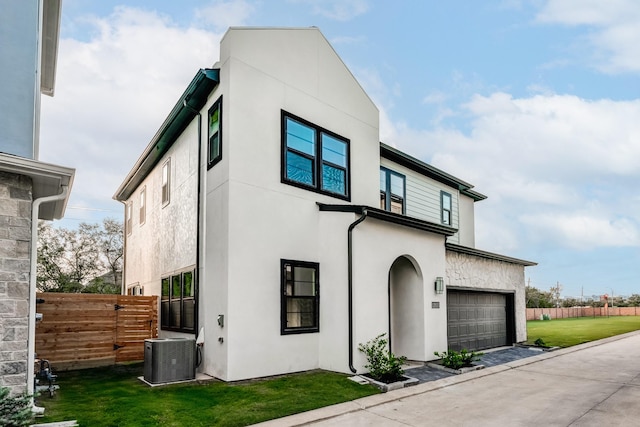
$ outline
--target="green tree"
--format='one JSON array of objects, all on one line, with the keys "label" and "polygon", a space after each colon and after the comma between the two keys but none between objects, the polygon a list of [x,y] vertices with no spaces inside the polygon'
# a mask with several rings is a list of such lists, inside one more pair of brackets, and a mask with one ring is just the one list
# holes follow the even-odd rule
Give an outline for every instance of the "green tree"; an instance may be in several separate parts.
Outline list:
[{"label": "green tree", "polygon": [[627,300],[628,305],[631,306],[636,307],[640,306],[640,295],[638,294],[632,294]]},{"label": "green tree", "polygon": [[547,308],[554,307],[553,300],[552,296],[550,292],[542,291],[532,286],[526,286],[525,288],[526,308]]},{"label": "green tree", "polygon": [[562,300],[562,307],[579,307],[583,305],[583,304],[579,299],[573,298],[566,298]]},{"label": "green tree", "polygon": [[[37,288],[43,292],[77,292],[120,293],[123,250],[122,223],[112,219],[105,219],[102,224],[80,223],[76,229],[59,228],[53,227],[50,223],[42,221],[38,224],[39,233],[38,244]],[[94,281],[105,274],[109,275],[111,280]]]}]

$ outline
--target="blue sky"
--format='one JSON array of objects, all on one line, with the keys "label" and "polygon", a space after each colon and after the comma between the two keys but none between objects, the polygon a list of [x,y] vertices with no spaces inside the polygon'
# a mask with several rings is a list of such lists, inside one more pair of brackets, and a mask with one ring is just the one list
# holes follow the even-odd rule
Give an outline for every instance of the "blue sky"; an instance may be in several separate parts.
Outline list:
[{"label": "blue sky", "polygon": [[122,218],[123,208],[110,199],[199,67],[210,67],[218,58],[219,41],[228,26],[318,26],[381,110],[381,140],[475,185],[476,190],[490,197],[476,204],[476,247],[539,262],[539,266],[526,269],[526,280],[543,291],[560,282],[565,296],[640,293],[640,54],[640,2],[632,0],[494,0],[479,1],[277,0],[206,0],[156,1],[64,0],[55,98],[43,97],[40,159],[78,169],[64,227],[109,217]]}]

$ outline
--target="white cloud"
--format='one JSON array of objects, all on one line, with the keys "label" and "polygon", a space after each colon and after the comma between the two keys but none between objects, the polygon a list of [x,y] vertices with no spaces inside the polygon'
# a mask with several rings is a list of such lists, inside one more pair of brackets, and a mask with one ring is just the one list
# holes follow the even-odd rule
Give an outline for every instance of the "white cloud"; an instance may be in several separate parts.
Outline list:
[{"label": "white cloud", "polygon": [[596,68],[609,73],[636,72],[640,71],[640,58],[637,54],[637,47],[640,43],[640,2],[633,0],[548,0],[543,6],[536,18],[537,22],[573,26],[586,25],[594,28],[593,32],[586,36],[586,42],[593,52],[592,59]]},{"label": "white cloud", "polygon": [[95,207],[99,204],[108,203],[118,186],[199,68],[211,66],[218,58],[218,41],[221,35],[198,29],[177,27],[167,16],[132,8],[118,7],[109,16],[89,19],[89,23],[94,29],[92,37],[85,42],[67,38],[61,38],[57,72],[56,93],[54,98],[43,97],[40,160],[77,168],[77,172],[70,205]]},{"label": "white cloud", "polygon": [[236,0],[228,1],[218,0],[196,11],[196,19],[208,25],[213,25],[216,31],[225,31],[228,27],[241,25],[251,16],[255,9],[253,5],[244,0]]},{"label": "white cloud", "polygon": [[369,10],[369,2],[366,0],[289,0],[295,3],[304,3],[312,6],[312,13],[318,15],[334,20],[345,22],[365,13]]},{"label": "white cloud", "polygon": [[[468,132],[440,127],[424,131],[394,127],[396,145],[411,154],[476,185],[476,190],[489,196],[488,200],[477,203],[477,240],[479,247],[508,252],[523,244],[526,238],[543,238],[548,245],[589,247],[639,245],[640,226],[639,199],[632,203],[626,195],[634,191],[640,176],[637,160],[640,156],[640,101],[587,100],[568,95],[537,95],[526,98],[515,98],[506,93],[499,92],[486,96],[476,95],[461,108],[470,118]],[[591,226],[589,233],[582,232]]]}]

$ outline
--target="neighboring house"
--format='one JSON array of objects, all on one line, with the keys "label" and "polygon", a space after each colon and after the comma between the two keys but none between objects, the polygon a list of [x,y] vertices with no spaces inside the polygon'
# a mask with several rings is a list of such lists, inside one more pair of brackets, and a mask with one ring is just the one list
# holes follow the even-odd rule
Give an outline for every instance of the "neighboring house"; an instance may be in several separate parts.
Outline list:
[{"label": "neighboring house", "polygon": [[468,183],[379,142],[379,111],[318,29],[230,28],[221,41],[220,60],[213,68],[199,71],[113,197],[125,204],[125,253],[124,294],[132,287],[144,288],[144,295],[160,295],[161,337],[188,336],[203,330],[205,341],[201,371],[227,381],[316,369],[362,372],[366,360],[356,347],[383,332],[390,333],[392,351],[414,360],[429,360],[448,347],[476,349],[510,344],[526,340],[524,268],[534,263],[474,249],[474,203],[485,198]]},{"label": "neighboring house", "polygon": [[13,393],[32,392],[35,341],[35,286],[37,226],[37,219],[54,220],[63,216],[75,173],[74,169],[38,162],[40,94],[53,95],[60,19],[60,0],[7,0],[2,2],[0,17],[0,84],[0,340],[0,386],[9,387]]}]

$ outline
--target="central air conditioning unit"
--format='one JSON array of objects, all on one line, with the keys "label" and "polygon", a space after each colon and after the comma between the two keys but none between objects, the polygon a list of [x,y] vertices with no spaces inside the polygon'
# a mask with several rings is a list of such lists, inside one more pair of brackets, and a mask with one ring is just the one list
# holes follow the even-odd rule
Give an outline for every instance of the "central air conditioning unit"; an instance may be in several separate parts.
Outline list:
[{"label": "central air conditioning unit", "polygon": [[144,380],[151,384],[158,384],[195,379],[195,339],[179,338],[155,338],[155,339],[145,339],[144,364]]}]

